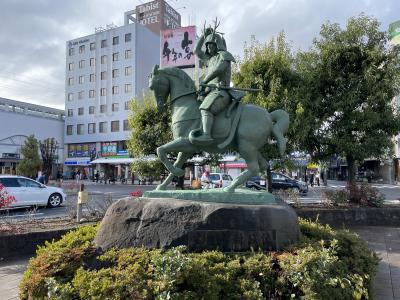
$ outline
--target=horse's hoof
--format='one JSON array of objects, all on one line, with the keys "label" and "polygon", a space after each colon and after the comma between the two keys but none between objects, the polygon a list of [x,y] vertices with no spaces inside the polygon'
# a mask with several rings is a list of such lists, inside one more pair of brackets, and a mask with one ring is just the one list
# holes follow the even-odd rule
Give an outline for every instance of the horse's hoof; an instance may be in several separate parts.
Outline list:
[{"label": "horse's hoof", "polygon": [[228,186],[228,187],[223,188],[223,192],[233,193],[235,190],[235,189]]}]

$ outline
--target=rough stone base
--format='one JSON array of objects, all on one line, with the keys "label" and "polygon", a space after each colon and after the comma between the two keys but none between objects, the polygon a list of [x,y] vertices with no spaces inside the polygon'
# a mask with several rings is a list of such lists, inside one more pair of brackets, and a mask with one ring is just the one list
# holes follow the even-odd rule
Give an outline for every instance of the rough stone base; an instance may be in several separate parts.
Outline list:
[{"label": "rough stone base", "polygon": [[189,251],[216,250],[227,252],[239,252],[253,250],[279,250],[286,244],[299,238],[300,234],[296,212],[287,204],[262,205],[245,205],[199,202],[184,200],[139,198],[141,199],[125,198],[113,204],[108,210],[102,222],[98,233],[95,239],[95,244],[105,250],[113,247],[122,248],[143,246],[147,248],[168,248],[183,245],[187,246]]}]

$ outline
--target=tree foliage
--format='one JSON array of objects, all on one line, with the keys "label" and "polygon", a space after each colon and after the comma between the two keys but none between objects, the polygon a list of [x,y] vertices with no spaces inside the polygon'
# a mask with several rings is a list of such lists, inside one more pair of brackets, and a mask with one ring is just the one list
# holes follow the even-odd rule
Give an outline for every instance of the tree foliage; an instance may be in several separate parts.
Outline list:
[{"label": "tree foliage", "polygon": [[349,19],[346,28],[342,29],[338,24],[327,23],[321,26],[320,37],[314,41],[313,47],[307,52],[298,53],[296,69],[302,79],[302,84],[299,88],[298,95],[301,105],[299,111],[299,118],[301,125],[299,136],[302,148],[318,159],[326,159],[335,154],[346,157],[349,167],[349,180],[354,181],[354,163],[370,157],[378,158],[389,154],[393,146],[391,138],[400,131],[400,121],[391,100],[399,93],[399,65],[398,48],[388,47],[388,37],[386,33],[379,30],[379,23],[376,19],[363,15]]},{"label": "tree foliage", "polygon": [[[243,59],[239,59],[233,75],[233,81],[236,86],[246,88],[246,87],[260,89],[262,92],[253,93],[249,93],[244,97],[244,102],[255,104],[265,108],[270,112],[277,109],[284,109],[290,114],[291,123],[287,136],[289,150],[295,147],[296,132],[298,128],[295,124],[297,103],[295,93],[299,80],[294,68],[295,60],[289,44],[286,41],[284,33],[282,31],[278,36],[265,43],[261,43],[257,41],[253,40],[249,46],[245,46]],[[271,158],[278,157],[278,152],[274,147],[267,146],[263,151],[266,157]]]},{"label": "tree foliage", "polygon": [[36,178],[37,173],[40,168],[42,163],[39,156],[39,145],[37,139],[32,135],[26,139],[24,144],[21,149],[21,153],[24,158],[18,163],[16,171],[17,171],[17,174],[25,176],[31,178]]},{"label": "tree foliage", "polygon": [[170,126],[171,120],[171,112],[168,106],[165,106],[164,110],[158,111],[156,107],[154,95],[152,94],[145,95],[143,100],[133,99],[130,103],[130,108],[129,125],[132,130],[128,146],[129,153],[136,157],[151,155],[156,155],[156,148],[172,140],[172,135]]}]

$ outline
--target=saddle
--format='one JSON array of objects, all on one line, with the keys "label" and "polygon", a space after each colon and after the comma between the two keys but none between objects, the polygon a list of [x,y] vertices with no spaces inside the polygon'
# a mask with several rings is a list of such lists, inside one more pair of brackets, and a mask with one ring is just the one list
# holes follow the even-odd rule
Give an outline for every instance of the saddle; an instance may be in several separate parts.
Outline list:
[{"label": "saddle", "polygon": [[[243,105],[239,101],[244,97],[245,93],[244,91],[229,90],[228,92],[231,97],[231,102],[229,106],[216,115],[214,121],[211,133],[212,137],[216,140],[218,144],[218,148],[222,149],[229,145],[233,138],[243,109]],[[189,133],[189,140],[192,144],[204,146],[204,145],[196,139],[202,135],[202,128],[198,128]]]}]

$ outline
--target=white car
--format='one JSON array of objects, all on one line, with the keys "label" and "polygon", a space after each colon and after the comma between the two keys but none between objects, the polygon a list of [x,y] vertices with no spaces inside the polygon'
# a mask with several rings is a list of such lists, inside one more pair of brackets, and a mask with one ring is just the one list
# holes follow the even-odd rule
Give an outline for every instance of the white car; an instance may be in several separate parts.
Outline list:
[{"label": "white car", "polygon": [[51,208],[59,206],[66,200],[66,195],[61,188],[54,187],[50,187],[42,184],[34,180],[24,177],[20,176],[8,175],[0,175],[0,184],[2,184],[10,195],[14,196],[16,201],[8,207],[31,206],[47,206]]},{"label": "white car", "polygon": [[220,173],[210,173],[209,175],[210,179],[214,185],[218,188],[225,187],[229,185],[233,181],[232,177],[228,174]]}]

